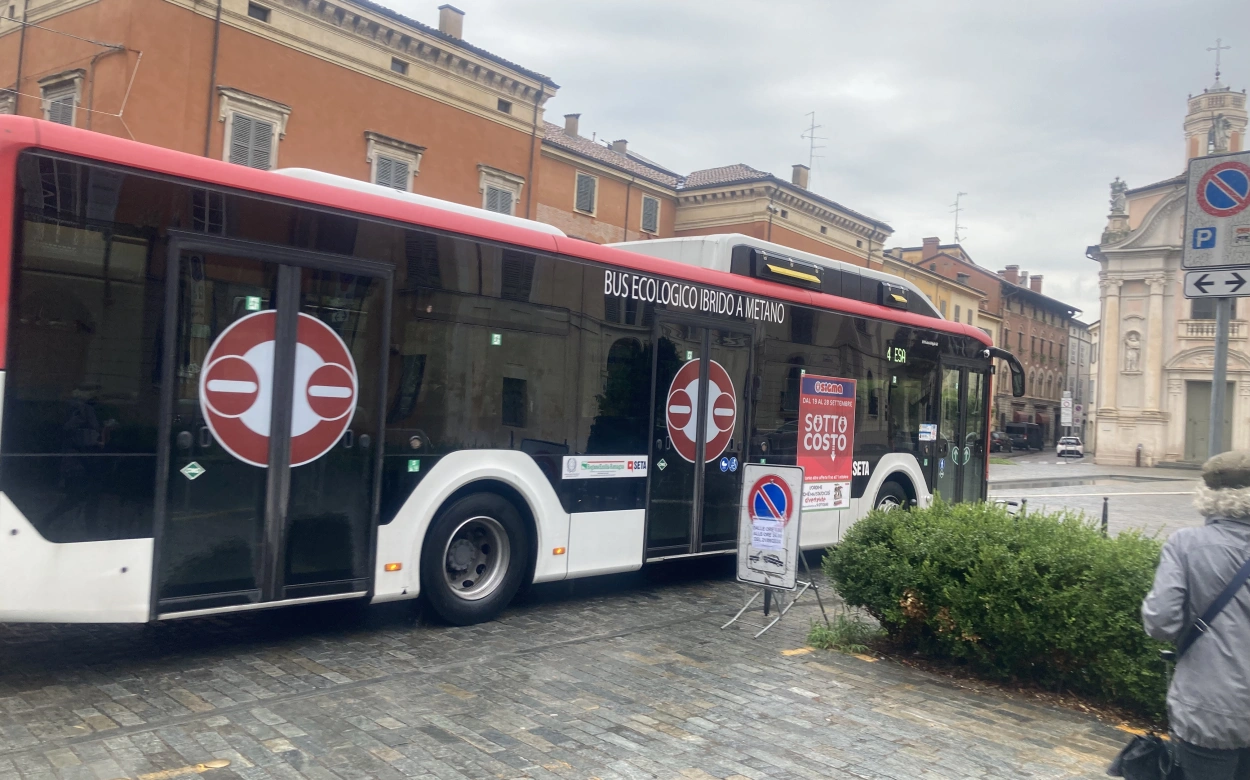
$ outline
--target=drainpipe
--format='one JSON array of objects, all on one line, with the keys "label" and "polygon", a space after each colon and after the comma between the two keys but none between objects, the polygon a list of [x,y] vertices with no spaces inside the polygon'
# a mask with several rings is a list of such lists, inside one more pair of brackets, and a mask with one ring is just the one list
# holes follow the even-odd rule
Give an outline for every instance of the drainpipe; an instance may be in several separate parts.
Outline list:
[{"label": "drainpipe", "polygon": [[628,241],[628,225],[631,201],[630,203],[630,197],[632,186],[635,181],[634,177],[631,176],[629,183],[627,185],[627,191],[625,197],[625,207],[623,233],[623,241]]},{"label": "drainpipe", "polygon": [[212,119],[216,85],[222,9],[222,0],[217,0],[212,47],[210,77],[207,96],[206,110],[205,131],[203,149],[203,156],[208,157],[210,153]]},{"label": "drainpipe", "polygon": [[769,204],[767,208],[769,215],[767,229],[766,240],[771,241],[771,232],[775,208],[773,204],[776,191],[774,187],[769,194]]},{"label": "drainpipe", "polygon": [[533,191],[535,184],[533,179],[537,129],[537,115],[540,104],[545,96],[545,83],[540,85],[540,90],[534,101],[532,122],[531,139],[527,180],[528,186],[526,193],[526,218],[534,219],[531,211]]},{"label": "drainpipe", "polygon": [[16,81],[14,89],[14,115],[20,114],[19,108],[21,95],[22,65],[23,65],[24,45],[27,25],[26,24],[29,0],[24,0],[21,21],[21,29],[19,35],[19,47],[16,71]]}]

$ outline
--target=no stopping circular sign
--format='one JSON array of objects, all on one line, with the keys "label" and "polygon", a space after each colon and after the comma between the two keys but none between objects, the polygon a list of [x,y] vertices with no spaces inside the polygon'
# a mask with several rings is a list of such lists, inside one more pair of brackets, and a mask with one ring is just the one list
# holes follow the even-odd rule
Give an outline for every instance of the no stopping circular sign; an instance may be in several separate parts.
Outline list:
[{"label": "no stopping circular sign", "polygon": [[[276,324],[276,312],[269,310],[245,316],[225,329],[208,349],[201,371],[199,401],[209,430],[226,451],[243,462],[263,468],[268,466]],[[352,422],[358,394],[358,377],[352,356],[337,332],[316,318],[300,312],[298,320],[291,416],[291,467],[303,466],[323,456],[337,443]]]}]

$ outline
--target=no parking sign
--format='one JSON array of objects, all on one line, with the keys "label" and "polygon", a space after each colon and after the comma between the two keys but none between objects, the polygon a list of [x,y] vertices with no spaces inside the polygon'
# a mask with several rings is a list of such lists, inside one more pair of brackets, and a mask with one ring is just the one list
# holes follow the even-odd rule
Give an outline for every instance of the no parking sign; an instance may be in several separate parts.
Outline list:
[{"label": "no parking sign", "polygon": [[801,514],[800,500],[803,484],[803,471],[802,467],[758,464],[745,464],[739,527],[737,579],[742,582],[792,591],[796,588]]}]

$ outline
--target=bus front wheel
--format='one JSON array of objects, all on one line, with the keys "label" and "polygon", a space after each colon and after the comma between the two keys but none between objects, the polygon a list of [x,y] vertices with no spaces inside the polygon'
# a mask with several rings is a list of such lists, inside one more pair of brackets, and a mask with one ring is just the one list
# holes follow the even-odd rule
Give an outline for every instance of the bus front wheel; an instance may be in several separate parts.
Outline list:
[{"label": "bus front wheel", "polygon": [[527,527],[519,512],[508,500],[496,494],[483,492],[465,496],[442,511],[432,524],[421,553],[422,591],[435,611],[452,625],[468,625],[488,621],[497,616],[513,599],[528,568],[529,548]]},{"label": "bus front wheel", "polygon": [[884,511],[891,511],[906,507],[908,502],[906,491],[898,482],[891,480],[884,483],[878,493],[873,508]]}]

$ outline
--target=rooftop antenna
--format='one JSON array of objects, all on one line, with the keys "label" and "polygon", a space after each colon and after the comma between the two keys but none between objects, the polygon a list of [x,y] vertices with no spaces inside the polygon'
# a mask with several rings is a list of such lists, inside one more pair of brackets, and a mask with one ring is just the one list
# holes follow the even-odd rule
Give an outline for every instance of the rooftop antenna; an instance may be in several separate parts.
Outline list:
[{"label": "rooftop antenna", "polygon": [[1216,47],[1207,47],[1207,51],[1215,51],[1215,81],[1217,85],[1220,83],[1221,53],[1224,50],[1229,50],[1233,47],[1221,45],[1223,39],[1217,38]]},{"label": "rooftop antenna", "polygon": [[954,243],[960,244],[962,240],[962,229],[960,223],[960,214],[963,209],[960,204],[960,199],[968,194],[964,192],[958,192],[953,203],[951,211],[955,216],[954,237]]},{"label": "rooftop antenna", "polygon": [[811,118],[809,127],[801,134],[801,138],[809,140],[809,159],[808,168],[811,169],[816,158],[824,156],[815,154],[815,150],[825,148],[825,145],[818,145],[815,141],[822,140],[829,140],[825,137],[816,135],[816,130],[820,129],[824,126],[816,124],[815,117],[815,111],[804,114]]}]

